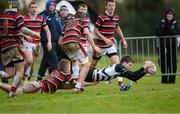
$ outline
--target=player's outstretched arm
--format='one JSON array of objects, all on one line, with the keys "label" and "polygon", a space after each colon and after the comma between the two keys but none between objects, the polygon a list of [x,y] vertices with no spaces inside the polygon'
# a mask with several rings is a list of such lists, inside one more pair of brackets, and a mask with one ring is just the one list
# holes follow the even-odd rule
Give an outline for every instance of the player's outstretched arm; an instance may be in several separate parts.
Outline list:
[{"label": "player's outstretched arm", "polygon": [[145,60],[143,67],[142,67],[136,71],[132,72],[134,71],[127,70],[125,71],[124,76],[129,79],[133,81],[136,81],[143,77],[145,74],[150,73],[149,71],[148,73],[148,69],[151,68],[155,67],[154,63],[148,60],[146,62]]}]

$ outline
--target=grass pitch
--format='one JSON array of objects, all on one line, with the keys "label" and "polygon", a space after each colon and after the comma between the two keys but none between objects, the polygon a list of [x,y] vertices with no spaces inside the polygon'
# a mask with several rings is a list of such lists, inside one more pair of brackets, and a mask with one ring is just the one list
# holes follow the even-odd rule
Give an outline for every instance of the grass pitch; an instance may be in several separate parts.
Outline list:
[{"label": "grass pitch", "polygon": [[[132,88],[128,91],[120,91],[114,79],[110,84],[106,84],[102,82],[95,86],[87,87],[83,93],[79,94],[72,94],[72,90],[60,90],[53,94],[32,94],[20,95],[13,99],[7,99],[7,94],[0,89],[0,113],[141,113],[180,113],[180,78],[178,75],[176,80],[176,84],[160,84],[161,76],[145,76],[135,84],[133,84]],[[97,67],[105,66],[109,63],[103,60]],[[125,82],[127,83],[131,82],[125,78]],[[137,68],[135,65],[135,69]]]}]

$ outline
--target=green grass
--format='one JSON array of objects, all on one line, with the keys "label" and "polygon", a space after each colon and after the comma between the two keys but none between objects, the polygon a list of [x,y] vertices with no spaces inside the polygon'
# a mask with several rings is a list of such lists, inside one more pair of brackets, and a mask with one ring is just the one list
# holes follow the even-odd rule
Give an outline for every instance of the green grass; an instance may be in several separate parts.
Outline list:
[{"label": "green grass", "polygon": [[[176,84],[160,84],[161,76],[146,76],[136,83],[138,84],[133,84],[132,88],[128,91],[120,91],[114,80],[113,80],[111,84],[106,84],[103,82],[95,86],[85,88],[87,89],[83,93],[74,95],[71,90],[60,90],[53,94],[32,94],[20,95],[13,99],[7,99],[7,93],[0,90],[0,113],[58,113],[120,113],[118,112],[125,113],[165,113],[180,113],[180,78],[178,75],[176,80]],[[109,64],[106,60],[106,58],[104,58],[98,66],[99,67],[105,66]],[[125,78],[125,82],[127,83],[131,82]],[[135,68],[140,65],[139,63]]]}]

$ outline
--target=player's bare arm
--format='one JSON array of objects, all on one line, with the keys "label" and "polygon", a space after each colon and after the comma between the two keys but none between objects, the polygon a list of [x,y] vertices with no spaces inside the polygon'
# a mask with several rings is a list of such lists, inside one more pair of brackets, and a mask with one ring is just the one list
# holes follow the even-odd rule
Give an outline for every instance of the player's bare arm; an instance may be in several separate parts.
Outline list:
[{"label": "player's bare arm", "polygon": [[120,39],[121,43],[122,42],[124,48],[127,48],[128,46],[128,45],[125,39],[121,29],[120,26],[117,26],[115,30],[117,31],[115,32],[119,35]]},{"label": "player's bare arm", "polygon": [[97,37],[103,40],[104,40],[105,43],[109,45],[112,45],[113,44],[113,40],[112,42],[111,40],[106,38],[100,33],[98,28],[96,26],[94,29],[94,35],[95,33]]},{"label": "player's bare arm", "polygon": [[62,48],[63,46],[63,36],[60,36],[58,43]]},{"label": "player's bare arm", "polygon": [[40,37],[40,33],[35,32],[31,30],[26,27],[22,27],[20,31],[21,32],[27,35],[31,36],[35,36]]},{"label": "player's bare arm", "polygon": [[26,35],[21,32],[20,31],[19,35],[24,37],[27,41],[32,42],[33,40],[31,36]]},{"label": "player's bare arm", "polygon": [[101,49],[95,45],[93,39],[92,40],[93,36],[91,33],[90,33],[88,28],[84,28],[83,30],[84,34],[88,35],[87,36],[87,39],[88,41],[96,52],[100,53],[101,51]]}]

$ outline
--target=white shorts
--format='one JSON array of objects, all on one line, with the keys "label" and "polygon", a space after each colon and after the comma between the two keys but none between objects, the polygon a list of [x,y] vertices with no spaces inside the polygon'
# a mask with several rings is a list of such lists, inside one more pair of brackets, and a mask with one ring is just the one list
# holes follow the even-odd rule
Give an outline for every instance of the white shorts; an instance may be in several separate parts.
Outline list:
[{"label": "white shorts", "polygon": [[105,48],[101,48],[101,53],[100,54],[95,52],[93,54],[93,59],[98,59],[99,60],[102,56],[106,55],[110,57],[112,56],[110,55],[117,55],[117,49],[114,43],[112,46]]},{"label": "white shorts", "polygon": [[64,51],[67,56],[73,61],[79,60],[81,63],[81,64],[85,64],[89,62],[89,60],[86,52],[83,46],[77,43],[68,43],[70,44],[65,44],[63,48]]},{"label": "white shorts", "polygon": [[17,47],[16,47],[10,50],[5,53],[2,53],[2,57],[3,63],[5,66],[6,67],[13,67],[15,63],[16,64],[17,64],[21,62],[24,62],[25,56],[25,55],[21,47],[21,46]]},{"label": "white shorts", "polygon": [[85,50],[88,55],[91,55],[92,51],[89,45],[90,44],[84,44],[86,43],[82,44]]},{"label": "white shorts", "polygon": [[33,52],[36,51],[37,47],[37,45],[33,43],[29,42],[24,39],[22,39],[24,47],[23,50],[24,52],[27,51]]}]

